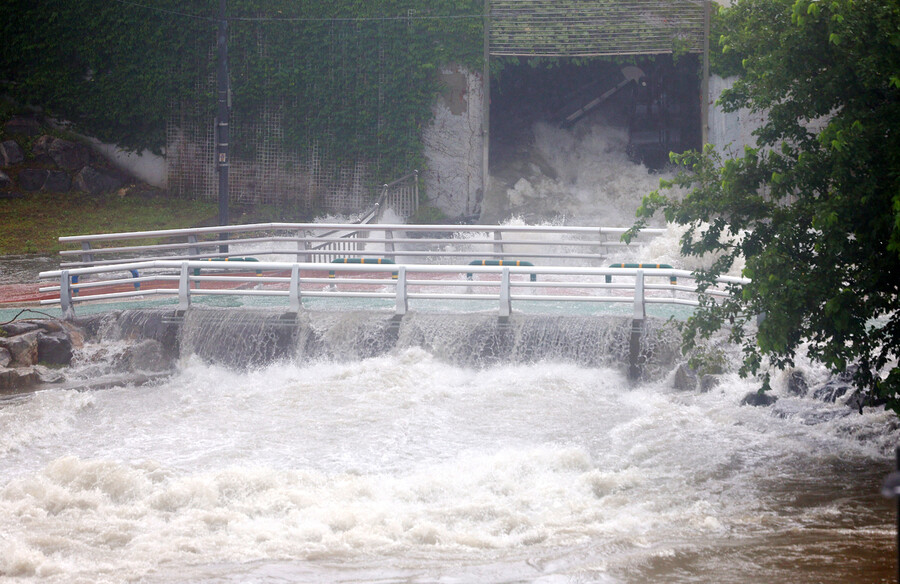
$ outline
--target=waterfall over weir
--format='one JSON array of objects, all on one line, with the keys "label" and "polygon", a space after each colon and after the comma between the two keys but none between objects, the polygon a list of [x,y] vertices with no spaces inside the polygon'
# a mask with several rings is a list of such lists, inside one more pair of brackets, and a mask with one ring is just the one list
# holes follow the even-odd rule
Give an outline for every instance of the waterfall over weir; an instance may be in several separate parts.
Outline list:
[{"label": "waterfall over weir", "polygon": [[[449,314],[445,313],[411,313],[400,319],[385,313],[359,311],[287,313],[245,310],[192,310],[185,314],[180,337],[182,358],[193,354],[208,362],[239,368],[265,365],[274,361],[319,359],[360,360],[410,348],[421,348],[438,358],[454,365],[482,367],[500,364],[518,364],[549,360],[565,361],[588,367],[603,366],[627,370],[632,319],[619,316],[559,316],[515,314],[503,320],[490,313]],[[678,355],[679,338],[673,327],[651,318],[642,338],[641,358],[645,378],[658,378],[671,370]]]}]

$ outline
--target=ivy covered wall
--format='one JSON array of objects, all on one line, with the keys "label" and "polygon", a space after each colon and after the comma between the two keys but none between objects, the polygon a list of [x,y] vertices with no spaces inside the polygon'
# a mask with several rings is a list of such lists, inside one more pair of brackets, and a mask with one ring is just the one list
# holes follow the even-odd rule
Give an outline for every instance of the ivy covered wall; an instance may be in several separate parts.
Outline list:
[{"label": "ivy covered wall", "polygon": [[[20,104],[42,107],[48,114],[76,123],[77,129],[101,139],[133,150],[150,149],[158,152],[164,145],[169,103],[192,94],[196,79],[213,71],[208,56],[210,43],[214,42],[212,23],[205,19],[183,14],[211,15],[213,1],[190,2],[187,9],[179,0],[153,0],[151,10],[113,1],[95,0],[4,0],[0,24],[0,93],[9,95]],[[200,101],[212,96],[193,96]]]},{"label": "ivy covered wall", "polygon": [[[308,212],[360,210],[377,186],[419,168],[444,189],[436,199],[449,199],[465,184],[464,200],[446,206],[465,215],[478,209],[472,193],[480,187],[481,116],[476,113],[484,35],[483,0],[226,0],[231,91],[231,200],[292,206]],[[213,160],[213,127],[215,91],[215,43],[219,2],[213,0],[4,0],[0,49],[0,92],[76,124],[77,130],[131,150],[166,151],[170,191],[189,196],[215,196],[216,182]],[[695,50],[702,0],[564,0],[492,0],[491,5],[491,54],[570,56]],[[461,67],[468,111],[447,114],[439,98],[447,67]],[[441,160],[425,150],[463,160],[453,168],[440,168]],[[446,140],[460,129],[469,133],[448,146]]]},{"label": "ivy covered wall", "polygon": [[[355,181],[370,185],[385,182],[423,164],[421,137],[438,90],[439,67],[454,62],[479,70],[483,35],[483,0],[227,0],[229,60],[233,114],[233,160],[250,164],[277,155],[279,166],[310,165],[339,181],[349,172]],[[0,90],[22,103],[40,105],[51,114],[71,121],[83,132],[132,150],[175,148],[175,154],[204,158],[214,113],[215,42],[219,2],[212,0],[127,2],[115,0],[6,0],[1,25],[5,41],[0,48]],[[186,183],[186,194],[203,194],[203,175]]]}]

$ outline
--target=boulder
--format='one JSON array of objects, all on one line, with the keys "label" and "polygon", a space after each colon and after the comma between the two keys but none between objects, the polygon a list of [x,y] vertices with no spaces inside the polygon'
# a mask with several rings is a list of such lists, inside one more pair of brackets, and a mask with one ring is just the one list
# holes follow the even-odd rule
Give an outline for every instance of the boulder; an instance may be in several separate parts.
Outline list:
[{"label": "boulder", "polygon": [[675,389],[683,391],[693,391],[697,386],[697,377],[695,372],[686,364],[681,364],[676,369],[671,386]]},{"label": "boulder", "polygon": [[806,395],[809,389],[808,384],[802,371],[794,370],[791,373],[788,379],[787,389],[790,394],[795,396],[802,397]]},{"label": "boulder", "polygon": [[73,349],[83,347],[84,343],[84,331],[76,325],[59,319],[45,319],[33,321],[38,328],[45,333],[61,333],[68,339]]},{"label": "boulder", "polygon": [[43,135],[34,143],[33,152],[36,158],[44,159],[48,157],[60,168],[71,171],[79,170],[90,162],[91,154],[89,147],[83,144],[47,135]]},{"label": "boulder", "polygon": [[66,327],[66,332],[73,348],[74,349],[79,349],[84,347],[85,341],[85,336],[84,331],[77,327],[71,326]]},{"label": "boulder", "polygon": [[5,368],[9,365],[12,360],[12,356],[6,348],[0,347],[0,368]]},{"label": "boulder", "polygon": [[827,402],[834,403],[849,392],[851,388],[851,384],[838,378],[834,378],[814,390],[813,397],[818,400]]},{"label": "boulder", "polygon": [[114,191],[123,185],[124,181],[118,177],[112,175],[96,169],[91,166],[85,166],[75,175],[73,185],[75,190],[87,192],[91,194],[99,194]]},{"label": "boulder", "polygon": [[12,185],[12,181],[8,175],[0,169],[0,189],[4,189],[9,187]]},{"label": "boulder", "polygon": [[771,406],[777,401],[778,397],[761,392],[751,392],[746,395],[741,402],[741,405],[748,405],[757,407],[762,406]]},{"label": "boulder", "polygon": [[11,135],[36,136],[40,133],[41,129],[40,123],[34,117],[26,116],[13,116],[10,120],[5,123],[3,127],[6,134]]},{"label": "boulder", "polygon": [[54,319],[47,319],[45,320],[38,320],[32,321],[32,324],[42,331],[49,333],[62,332],[68,330],[64,323],[65,321]]},{"label": "boulder", "polygon": [[702,393],[706,393],[719,385],[720,381],[719,377],[715,375],[711,374],[704,374],[700,379],[700,390]]},{"label": "boulder", "polygon": [[162,343],[156,340],[150,339],[146,339],[126,349],[119,359],[119,367],[131,372],[139,371],[152,372],[158,372],[167,370],[171,368],[171,362],[166,358]]},{"label": "boulder", "polygon": [[0,330],[5,336],[10,337],[41,329],[37,323],[30,321],[16,321],[0,326]]},{"label": "boulder", "polygon": [[56,164],[50,154],[50,146],[55,137],[46,134],[38,137],[32,145],[31,150],[34,162],[41,164],[50,165]]},{"label": "boulder", "polygon": [[72,343],[68,335],[63,332],[56,332],[52,333],[40,333],[38,336],[38,362],[51,365],[66,365],[70,364],[73,356],[73,348]]},{"label": "boulder", "polygon": [[56,192],[60,193],[69,191],[71,186],[71,180],[68,174],[62,170],[49,170],[47,176],[47,177],[42,189],[47,192]]},{"label": "boulder", "polygon": [[40,378],[37,372],[31,367],[24,367],[22,368],[0,368],[0,391],[13,391],[27,389],[40,383]]},{"label": "boulder", "polygon": [[38,168],[28,168],[22,170],[18,176],[18,182],[21,189],[28,192],[35,192],[42,189],[47,179],[48,172],[46,169]]},{"label": "boulder", "polygon": [[23,170],[18,174],[19,186],[24,190],[30,192],[40,191],[53,192],[68,192],[71,186],[71,180],[68,174],[64,171],[55,169],[51,170],[39,168],[28,168]]},{"label": "boulder", "polygon": [[13,140],[7,140],[0,143],[0,166],[6,167],[18,164],[24,161],[24,152],[17,142]]},{"label": "boulder", "polygon": [[37,365],[32,368],[37,376],[40,383],[53,384],[65,381],[65,375],[60,371],[49,368],[45,366]]},{"label": "boulder", "polygon": [[0,346],[6,349],[10,354],[12,358],[10,364],[16,367],[28,367],[37,363],[38,355],[38,332],[28,332],[28,333],[6,338],[0,338]]},{"label": "boulder", "polygon": [[850,408],[858,411],[862,413],[864,407],[874,407],[883,406],[887,403],[886,399],[872,395],[867,393],[863,393],[857,389],[850,396],[845,403]]}]

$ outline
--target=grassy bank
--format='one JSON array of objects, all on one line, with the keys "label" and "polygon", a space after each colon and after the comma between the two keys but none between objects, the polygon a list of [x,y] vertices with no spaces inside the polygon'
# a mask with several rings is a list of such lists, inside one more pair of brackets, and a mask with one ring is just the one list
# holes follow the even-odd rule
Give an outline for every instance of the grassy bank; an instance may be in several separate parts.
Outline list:
[{"label": "grassy bank", "polygon": [[191,227],[216,224],[217,206],[215,202],[177,199],[158,192],[136,195],[111,193],[106,195],[38,193],[18,198],[0,199],[0,254],[57,253],[60,249],[59,236]]}]

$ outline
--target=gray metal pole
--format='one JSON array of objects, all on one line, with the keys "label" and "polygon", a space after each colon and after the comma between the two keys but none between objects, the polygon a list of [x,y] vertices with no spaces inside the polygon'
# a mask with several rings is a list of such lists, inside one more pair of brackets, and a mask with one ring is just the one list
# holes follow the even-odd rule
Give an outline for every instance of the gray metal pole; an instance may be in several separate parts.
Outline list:
[{"label": "gray metal pole", "polygon": [[706,145],[709,139],[709,48],[710,34],[711,4],[709,0],[703,1],[704,18],[704,26],[702,58],[701,99],[701,148]]},{"label": "gray metal pole", "polygon": [[[226,0],[220,0],[217,45],[218,64],[217,71],[217,95],[216,142],[217,167],[219,182],[218,189],[219,225],[229,225],[228,195],[229,141],[230,137],[229,126],[229,90],[227,52],[227,35]],[[229,251],[227,245],[222,245],[219,250],[223,252]],[[228,233],[220,233],[220,239],[227,240]]]},{"label": "gray metal pole", "polygon": [[[490,80],[490,13],[491,9],[490,0],[484,0],[484,23],[483,56],[484,62],[483,75],[482,130],[483,145],[482,160],[482,182],[481,205],[482,211],[484,202],[488,196],[489,176],[490,108],[491,85]],[[467,214],[472,212],[477,205],[470,207],[467,201]]]}]

